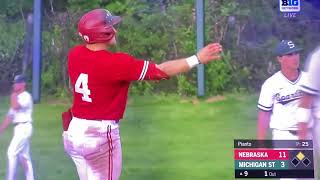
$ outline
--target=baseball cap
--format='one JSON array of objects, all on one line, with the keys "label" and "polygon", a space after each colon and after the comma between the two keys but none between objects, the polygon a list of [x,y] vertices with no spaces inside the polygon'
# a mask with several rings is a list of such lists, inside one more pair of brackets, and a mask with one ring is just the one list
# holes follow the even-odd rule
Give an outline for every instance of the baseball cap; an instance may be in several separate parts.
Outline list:
[{"label": "baseball cap", "polygon": [[281,56],[296,52],[298,52],[302,50],[303,49],[298,47],[292,42],[294,41],[288,40],[282,40],[282,41],[278,43],[278,44],[274,50],[274,54],[277,56]]},{"label": "baseball cap", "polygon": [[13,83],[19,83],[26,82],[26,77],[24,75],[20,74],[18,76],[17,74],[14,78]]}]

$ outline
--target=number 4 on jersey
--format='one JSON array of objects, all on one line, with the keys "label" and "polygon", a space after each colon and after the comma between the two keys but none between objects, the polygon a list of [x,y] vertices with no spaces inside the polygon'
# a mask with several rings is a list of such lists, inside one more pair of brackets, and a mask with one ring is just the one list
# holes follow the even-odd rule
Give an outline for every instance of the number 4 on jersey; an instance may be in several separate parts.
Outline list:
[{"label": "number 4 on jersey", "polygon": [[83,95],[82,98],[82,100],[88,102],[92,102],[92,100],[89,96],[91,91],[89,90],[88,85],[88,74],[81,73],[78,78],[75,85],[75,92],[79,93]]}]

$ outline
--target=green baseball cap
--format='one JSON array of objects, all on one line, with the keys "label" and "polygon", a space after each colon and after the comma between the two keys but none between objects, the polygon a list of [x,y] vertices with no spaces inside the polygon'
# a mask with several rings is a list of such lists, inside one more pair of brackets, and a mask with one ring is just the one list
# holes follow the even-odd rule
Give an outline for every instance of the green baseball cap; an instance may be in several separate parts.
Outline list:
[{"label": "green baseball cap", "polygon": [[296,52],[298,52],[302,50],[303,49],[298,47],[292,42],[294,41],[288,40],[283,40],[280,42],[279,43],[274,50],[274,54],[277,56],[281,56],[289,54]]}]

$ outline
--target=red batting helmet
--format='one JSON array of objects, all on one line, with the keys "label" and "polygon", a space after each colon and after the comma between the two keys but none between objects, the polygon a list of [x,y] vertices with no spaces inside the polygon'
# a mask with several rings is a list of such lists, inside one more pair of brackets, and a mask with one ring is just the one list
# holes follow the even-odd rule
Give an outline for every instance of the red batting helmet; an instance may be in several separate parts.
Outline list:
[{"label": "red batting helmet", "polygon": [[121,22],[121,17],[119,16],[113,16],[108,10],[104,9],[96,9],[91,11],[90,11],[83,15],[79,21],[78,26],[78,31],[80,36],[88,43],[96,43],[107,42],[112,39],[115,35],[115,31],[113,27],[115,25]]}]

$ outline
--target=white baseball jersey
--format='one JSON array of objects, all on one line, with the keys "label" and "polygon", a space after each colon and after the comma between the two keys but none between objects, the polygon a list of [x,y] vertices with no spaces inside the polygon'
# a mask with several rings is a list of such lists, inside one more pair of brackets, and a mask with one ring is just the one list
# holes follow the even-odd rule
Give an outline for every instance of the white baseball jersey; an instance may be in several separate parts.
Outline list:
[{"label": "white baseball jersey", "polygon": [[33,105],[32,96],[26,91],[24,91],[17,96],[17,101],[19,104],[21,108],[20,108],[17,110],[15,110],[11,108],[10,109],[8,113],[8,116],[12,117],[12,122],[13,124],[27,122],[32,122],[32,115]]},{"label": "white baseball jersey", "polygon": [[318,48],[312,53],[308,60],[306,68],[307,76],[306,81],[304,81],[301,85],[301,90],[309,94],[311,94],[317,96],[317,99],[314,101],[312,111],[313,111],[313,115],[318,119],[320,119],[320,79],[317,78],[320,78],[320,48]]},{"label": "white baseball jersey", "polygon": [[[302,92],[299,86],[307,77],[305,72],[300,72],[299,77],[293,82],[289,80],[283,75],[281,71],[279,71],[265,81],[262,86],[258,103],[258,109],[265,111],[271,111],[270,128],[274,129],[283,130],[296,130],[298,129],[297,125],[298,123],[295,118],[295,113],[297,109],[299,104],[299,100],[302,96]],[[313,122],[311,120],[309,126],[312,126]]]},{"label": "white baseball jersey", "polygon": [[32,122],[32,112],[33,104],[31,95],[25,91],[17,95],[17,101],[20,106],[19,110],[10,109],[7,116],[10,116],[13,124],[17,124],[14,127],[14,135],[12,139],[8,148],[7,157],[8,155],[8,161],[7,180],[14,180],[17,169],[18,159],[22,163],[25,171],[25,176],[27,180],[34,180],[33,168],[30,155],[30,140],[32,133],[32,124],[27,122]]}]

